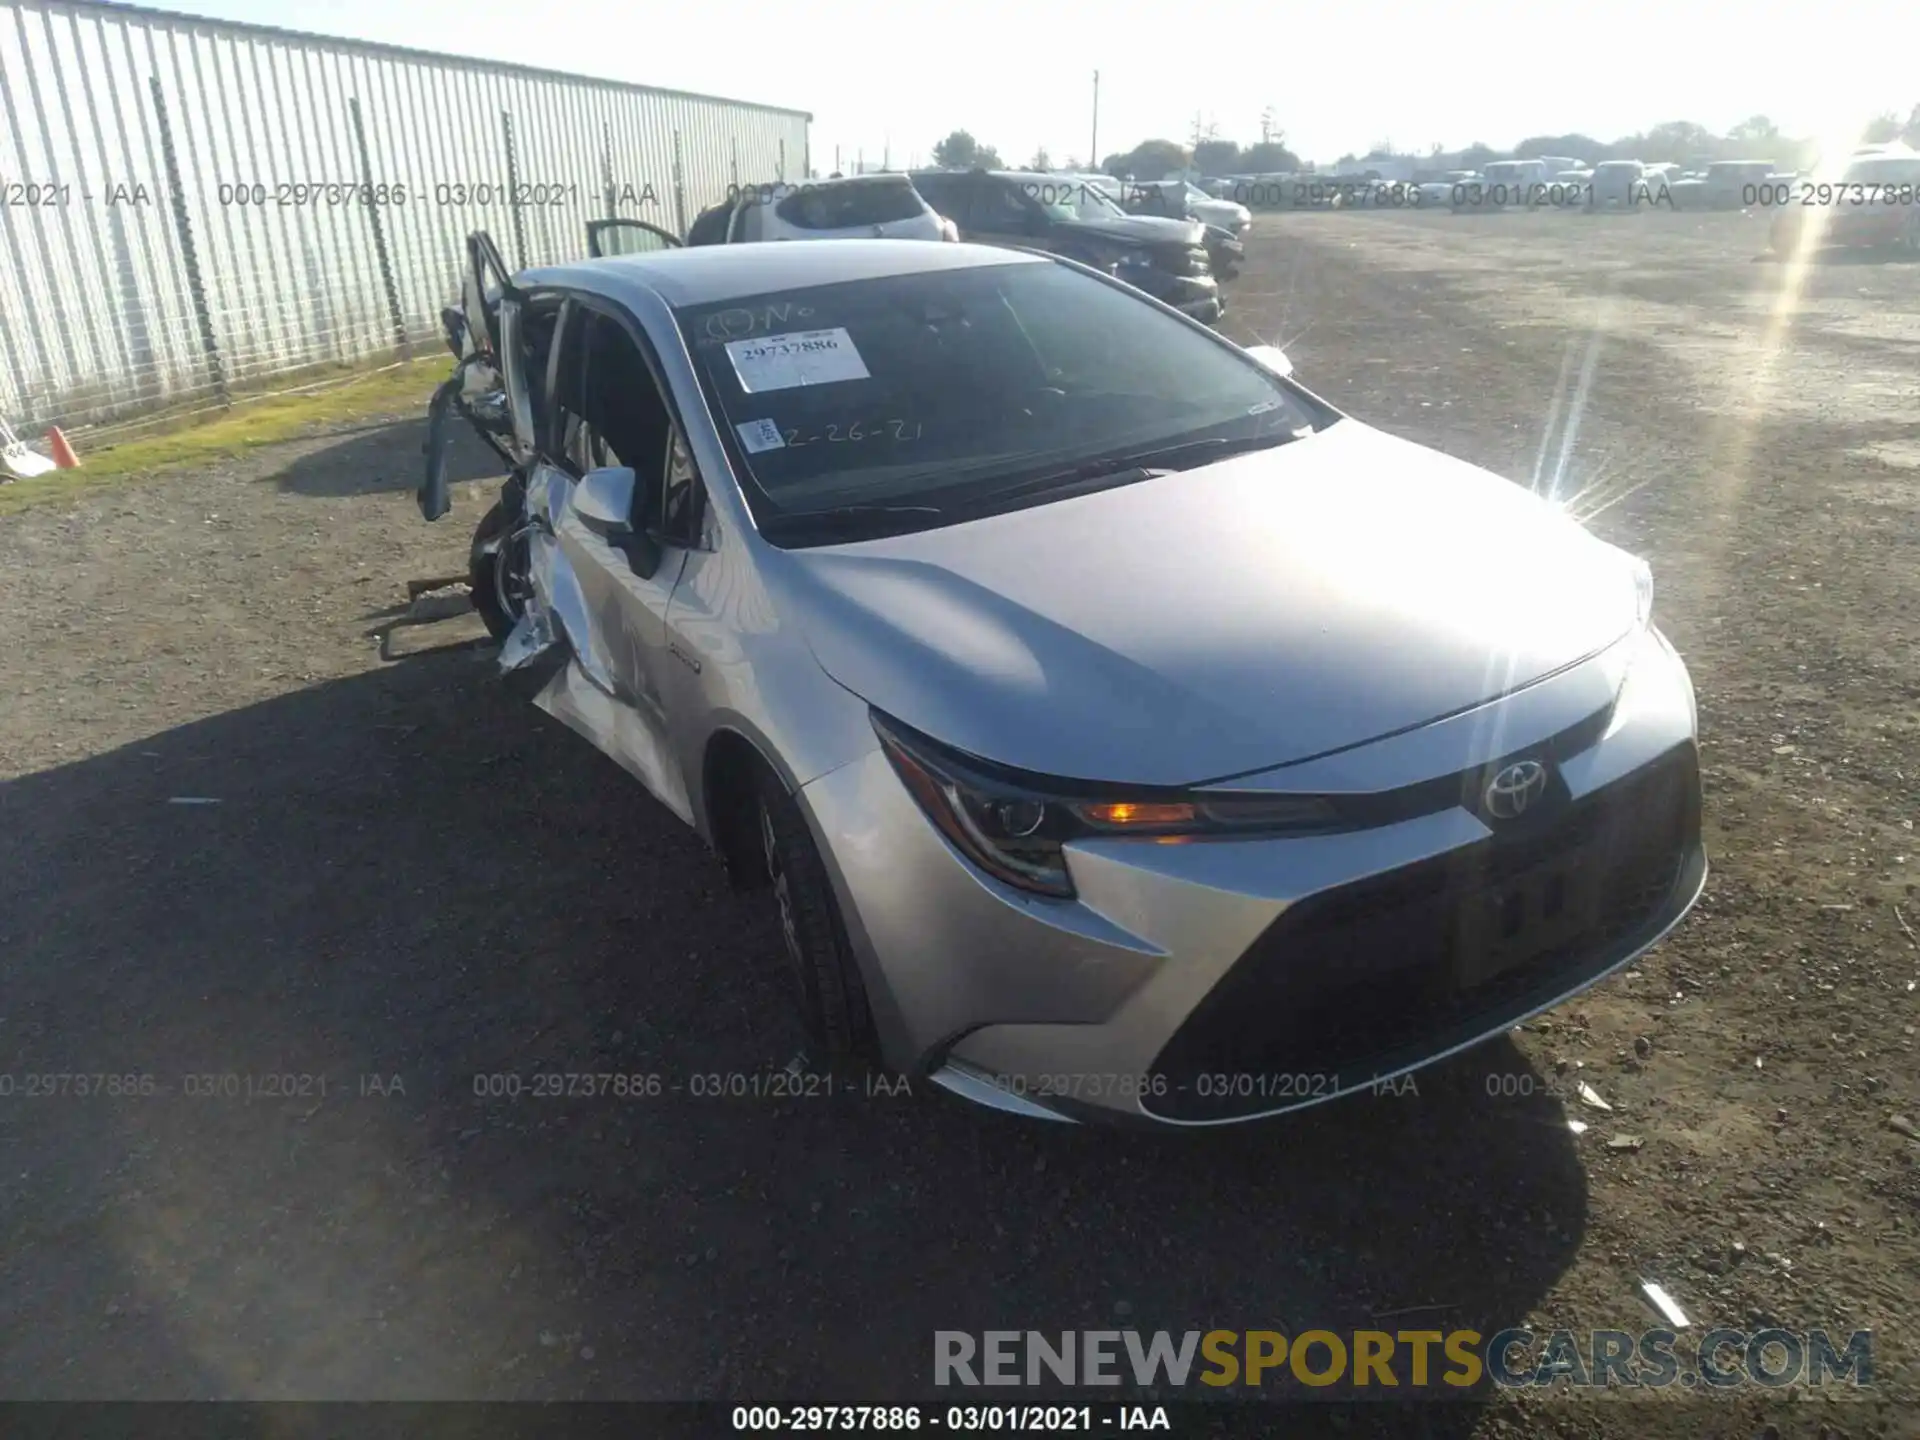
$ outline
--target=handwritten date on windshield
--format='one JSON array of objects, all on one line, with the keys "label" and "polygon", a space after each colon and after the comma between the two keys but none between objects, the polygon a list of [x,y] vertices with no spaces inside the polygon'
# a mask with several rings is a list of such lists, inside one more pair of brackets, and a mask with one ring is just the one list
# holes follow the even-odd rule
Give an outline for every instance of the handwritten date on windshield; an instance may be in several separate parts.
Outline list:
[{"label": "handwritten date on windshield", "polygon": [[906,442],[918,440],[923,432],[922,422],[895,419],[872,422],[857,422],[846,425],[826,425],[822,432],[806,435],[794,428],[783,430],[785,448],[797,448],[812,444],[831,443],[848,443],[879,440]]}]

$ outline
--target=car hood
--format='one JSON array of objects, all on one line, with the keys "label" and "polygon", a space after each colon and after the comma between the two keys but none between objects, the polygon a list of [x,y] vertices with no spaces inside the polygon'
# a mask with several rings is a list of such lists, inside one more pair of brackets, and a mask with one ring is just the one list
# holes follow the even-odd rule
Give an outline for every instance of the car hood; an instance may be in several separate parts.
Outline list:
[{"label": "car hood", "polygon": [[1201,244],[1205,228],[1197,222],[1173,218],[1142,216],[1115,216],[1110,219],[1061,221],[1054,227],[1061,232],[1109,242],[1151,245],[1184,243],[1190,245]]},{"label": "car hood", "polygon": [[1568,667],[1628,634],[1636,622],[1634,562],[1519,486],[1472,466],[1343,419],[1318,435],[1216,464],[931,531],[770,556],[784,597],[819,662],[834,679],[884,712],[960,750],[1010,766],[1064,778],[1175,785],[1250,773],[1353,746],[1470,708]]}]

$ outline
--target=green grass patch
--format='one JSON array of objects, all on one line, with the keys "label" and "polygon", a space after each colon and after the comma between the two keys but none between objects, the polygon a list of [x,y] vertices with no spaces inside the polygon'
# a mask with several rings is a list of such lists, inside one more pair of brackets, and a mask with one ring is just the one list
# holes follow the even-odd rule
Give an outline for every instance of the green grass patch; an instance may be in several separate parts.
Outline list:
[{"label": "green grass patch", "polygon": [[152,430],[111,445],[88,449],[84,435],[73,439],[83,468],[0,485],[0,516],[49,500],[76,495],[103,485],[175,471],[183,467],[239,456],[256,448],[389,417],[423,417],[432,392],[448,373],[448,358],[441,354],[364,375],[312,393],[251,398],[237,395],[231,408],[217,409],[171,422],[161,419]]}]

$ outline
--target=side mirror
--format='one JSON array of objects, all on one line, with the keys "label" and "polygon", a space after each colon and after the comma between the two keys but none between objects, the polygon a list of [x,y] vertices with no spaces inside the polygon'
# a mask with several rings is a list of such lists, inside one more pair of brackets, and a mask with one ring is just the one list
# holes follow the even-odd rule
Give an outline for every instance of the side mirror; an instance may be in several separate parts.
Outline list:
[{"label": "side mirror", "polygon": [[1278,376],[1285,378],[1293,373],[1293,364],[1280,348],[1263,344],[1246,347],[1246,352],[1254,361]]},{"label": "side mirror", "polygon": [[605,467],[589,471],[575,488],[571,501],[571,509],[589,529],[605,537],[618,537],[633,534],[632,518],[637,481],[636,472],[630,467]]},{"label": "side mirror", "polygon": [[603,467],[588,472],[574,489],[569,507],[585,527],[606,539],[608,543],[626,557],[630,570],[641,579],[650,579],[658,569],[664,554],[662,545],[645,524],[636,529],[633,517],[654,515],[659,502],[657,474],[643,483],[631,467]]}]

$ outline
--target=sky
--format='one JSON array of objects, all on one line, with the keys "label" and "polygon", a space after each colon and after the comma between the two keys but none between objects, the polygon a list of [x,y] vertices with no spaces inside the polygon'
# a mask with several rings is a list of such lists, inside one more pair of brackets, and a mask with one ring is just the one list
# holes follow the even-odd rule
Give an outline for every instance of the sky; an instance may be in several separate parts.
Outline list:
[{"label": "sky", "polygon": [[935,141],[961,127],[1017,165],[1043,147],[1055,164],[1087,159],[1094,135],[1093,72],[1099,70],[1098,151],[1107,155],[1152,137],[1190,142],[1197,120],[1244,144],[1258,141],[1263,110],[1302,158],[1325,163],[1383,141],[1419,153],[1481,141],[1504,149],[1528,135],[1582,132],[1606,141],[1678,119],[1721,131],[1761,113],[1790,135],[1851,138],[1873,114],[1920,105],[1920,15],[1909,0],[1777,0],[1758,10],[1701,0],[1619,0],[1608,8],[1565,0],[1456,0],[1443,6],[1376,0],[1284,9],[1261,0],[1219,0],[1193,11],[1038,0],[965,0],[965,4],[826,0],[779,6],[764,0],[687,0],[670,6],[623,0],[313,0],[171,0],[164,8],[752,100],[813,112],[811,155],[824,174],[839,147],[841,164],[928,161]]}]

